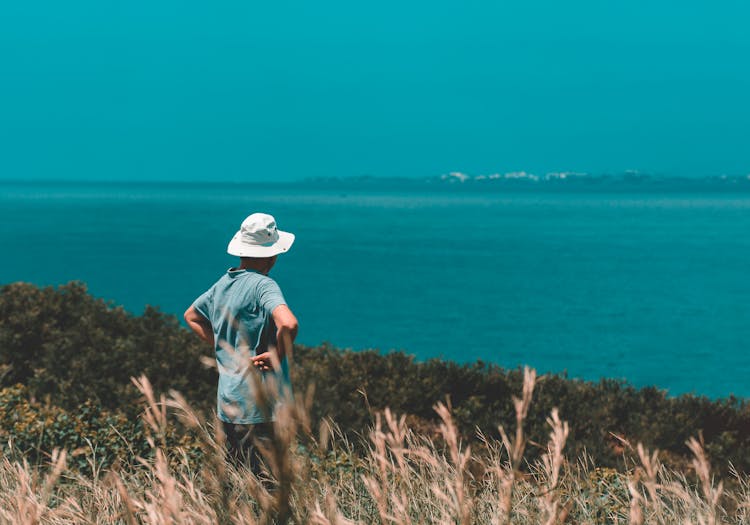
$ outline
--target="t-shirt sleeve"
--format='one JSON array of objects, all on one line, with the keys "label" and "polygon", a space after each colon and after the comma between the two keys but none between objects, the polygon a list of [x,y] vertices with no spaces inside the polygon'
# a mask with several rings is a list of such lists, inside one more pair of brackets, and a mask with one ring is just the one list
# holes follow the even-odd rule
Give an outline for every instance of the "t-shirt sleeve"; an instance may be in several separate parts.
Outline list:
[{"label": "t-shirt sleeve", "polygon": [[259,304],[269,315],[277,306],[286,304],[285,299],[277,283],[273,279],[267,278],[259,285]]},{"label": "t-shirt sleeve", "polygon": [[202,315],[207,319],[210,320],[210,313],[213,302],[213,287],[212,287],[201,295],[193,302],[192,306]]}]

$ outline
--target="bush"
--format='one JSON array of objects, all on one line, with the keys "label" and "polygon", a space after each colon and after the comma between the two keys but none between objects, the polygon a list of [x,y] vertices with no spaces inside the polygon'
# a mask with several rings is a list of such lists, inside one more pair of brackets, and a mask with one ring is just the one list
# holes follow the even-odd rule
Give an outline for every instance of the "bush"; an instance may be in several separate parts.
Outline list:
[{"label": "bush", "polygon": [[[750,408],[745,401],[734,398],[716,400],[690,395],[668,397],[665,392],[652,387],[637,389],[623,382],[606,379],[596,382],[574,380],[558,375],[549,375],[541,377],[534,395],[534,403],[525,422],[531,442],[545,443],[549,431],[546,421],[553,407],[558,407],[562,418],[570,423],[569,451],[576,455],[589,454],[599,466],[622,466],[622,453],[629,450],[623,439],[634,446],[638,441],[650,448],[665,451],[675,464],[690,456],[685,443],[690,436],[702,434],[709,452],[718,465],[726,465],[730,458],[737,469],[750,472]],[[490,437],[499,437],[498,424],[512,429],[515,419],[511,393],[520,391],[523,378],[522,370],[505,370],[497,366],[480,362],[464,365],[435,359],[422,362],[398,352],[382,355],[375,351],[351,352],[324,346],[318,348],[297,348],[297,381],[301,386],[314,381],[316,390],[313,412],[314,417],[330,416],[351,433],[364,433],[372,422],[370,412],[388,407],[397,412],[411,414],[428,427],[436,421],[433,405],[449,396],[455,418],[465,438],[472,439],[477,428]],[[528,456],[534,460],[542,450],[530,450]]]},{"label": "bush", "polygon": [[129,379],[144,374],[152,379],[155,389],[162,391],[172,388],[179,390],[193,403],[202,408],[209,408],[215,400],[215,373],[202,367],[198,357],[206,351],[205,344],[180,327],[175,317],[161,313],[155,308],[147,307],[142,316],[135,316],[89,295],[84,284],[74,282],[58,288],[38,288],[30,284],[18,283],[3,286],[0,290],[0,366],[5,365],[5,373],[0,386],[22,383],[38,398],[48,396],[60,407],[71,410],[90,400],[105,408],[123,410],[129,413],[137,409],[138,394]]},{"label": "bush", "polygon": [[[0,449],[4,455],[21,456],[33,464],[47,463],[55,447],[71,451],[69,465],[78,471],[91,474],[93,466],[107,468],[117,461],[123,463],[134,462],[136,457],[150,458],[154,450],[148,443],[149,432],[140,418],[130,419],[122,411],[114,412],[103,409],[91,400],[86,401],[74,411],[68,411],[56,405],[42,403],[30,398],[28,388],[20,384],[0,390]],[[176,426],[171,428],[165,439],[172,446],[179,445],[188,450],[192,459],[201,459],[200,443],[189,433]]]}]

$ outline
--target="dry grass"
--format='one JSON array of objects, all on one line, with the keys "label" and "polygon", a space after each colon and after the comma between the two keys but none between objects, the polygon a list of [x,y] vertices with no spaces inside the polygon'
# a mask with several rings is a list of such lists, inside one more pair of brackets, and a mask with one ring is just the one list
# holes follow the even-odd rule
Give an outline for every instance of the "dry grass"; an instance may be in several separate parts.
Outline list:
[{"label": "dry grass", "polygon": [[[516,429],[500,429],[501,441],[482,438],[476,452],[460,439],[448,404],[434,406],[440,419],[439,436],[418,436],[407,427],[404,419],[386,410],[376,416],[365,454],[357,454],[332,423],[323,422],[319,436],[311,436],[307,408],[311,398],[282,399],[275,425],[279,438],[273,447],[263,451],[273,483],[263,482],[246,469],[227,463],[220,425],[203,419],[175,392],[157,398],[145,376],[133,381],[144,397],[143,419],[150,431],[151,459],[141,458],[106,471],[92,464],[92,477],[66,470],[66,451],[58,451],[43,468],[5,457],[0,460],[0,522],[18,524],[55,523],[137,524],[221,523],[266,524],[285,522],[322,524],[517,524],[604,523],[706,524],[750,522],[750,479],[736,474],[728,491],[713,477],[701,441],[691,438],[688,445],[694,456],[692,471],[685,473],[670,472],[661,465],[658,454],[636,445],[638,461],[626,474],[594,468],[586,458],[570,463],[563,454],[569,428],[555,409],[548,418],[550,434],[541,459],[532,465],[523,461],[527,443],[523,425],[533,398],[536,373],[527,369],[521,397],[515,399]],[[199,467],[181,449],[166,450],[165,431],[177,418],[201,437],[206,457]]]}]

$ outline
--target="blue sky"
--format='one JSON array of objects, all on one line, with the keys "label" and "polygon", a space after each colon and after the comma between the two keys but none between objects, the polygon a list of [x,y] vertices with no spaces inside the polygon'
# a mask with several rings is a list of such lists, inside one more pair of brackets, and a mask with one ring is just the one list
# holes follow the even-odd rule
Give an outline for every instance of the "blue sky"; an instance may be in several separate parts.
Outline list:
[{"label": "blue sky", "polygon": [[605,172],[635,169],[673,175],[750,174],[750,69],[746,60],[750,53],[750,5],[746,2],[638,1],[409,1],[248,2],[140,1],[42,2],[31,0],[0,5],[0,179],[191,180],[269,181],[322,176],[430,176],[457,170],[474,174],[525,170],[540,173],[560,170]]}]

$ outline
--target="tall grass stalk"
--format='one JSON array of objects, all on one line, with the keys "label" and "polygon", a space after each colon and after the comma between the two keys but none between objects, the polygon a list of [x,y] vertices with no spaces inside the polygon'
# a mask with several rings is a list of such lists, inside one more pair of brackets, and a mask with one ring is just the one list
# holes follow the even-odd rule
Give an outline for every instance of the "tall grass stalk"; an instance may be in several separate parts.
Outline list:
[{"label": "tall grass stalk", "polygon": [[[195,412],[178,392],[157,395],[146,376],[132,380],[143,396],[143,419],[152,452],[137,458],[127,457],[106,470],[93,459],[89,475],[67,467],[68,453],[57,449],[43,465],[31,465],[12,450],[0,460],[0,522],[17,524],[62,523],[244,524],[309,523],[320,525],[381,524],[544,524],[581,523],[650,524],[693,523],[711,525],[748,522],[750,514],[750,479],[737,472],[725,483],[714,478],[705,449],[698,438],[687,441],[693,456],[692,470],[682,473],[665,469],[657,454],[638,444],[634,450],[637,461],[626,473],[594,468],[585,458],[570,462],[564,451],[570,432],[563,415],[554,409],[546,420],[551,432],[539,460],[530,462],[525,459],[527,440],[524,430],[537,379],[534,370],[526,369],[520,397],[513,399],[517,426],[510,432],[500,428],[500,440],[485,436],[470,448],[456,428],[449,402],[435,404],[437,424],[432,434],[419,434],[410,429],[406,417],[386,409],[378,413],[361,453],[330,420],[321,422],[319,434],[313,436],[308,414],[311,396],[281,396],[274,425],[278,439],[262,451],[268,468],[260,478],[243,465],[228,461],[220,423]],[[176,425],[197,436],[202,454],[198,459],[182,444],[169,445],[168,434]],[[278,396],[278,389],[266,381],[266,396]]]}]

